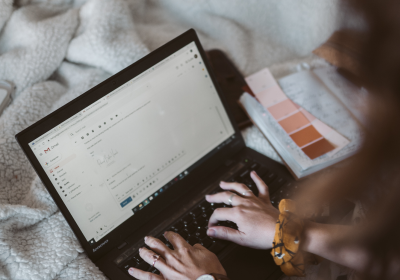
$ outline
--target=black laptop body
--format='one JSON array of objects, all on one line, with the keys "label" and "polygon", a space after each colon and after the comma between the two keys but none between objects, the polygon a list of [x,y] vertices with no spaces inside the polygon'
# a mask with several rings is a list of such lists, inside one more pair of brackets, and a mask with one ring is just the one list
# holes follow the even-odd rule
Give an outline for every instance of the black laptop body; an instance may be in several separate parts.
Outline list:
[{"label": "black laptop body", "polygon": [[[111,279],[133,279],[127,272],[127,268],[133,266],[159,273],[138,257],[138,249],[144,245],[144,236],[149,235],[161,238],[165,230],[173,230],[183,235],[190,244],[201,243],[218,255],[231,279],[275,279],[281,275],[279,268],[274,264],[269,251],[248,249],[228,242],[209,238],[205,234],[208,219],[214,209],[225,205],[211,205],[204,201],[205,194],[219,191],[218,183],[222,180],[244,182],[257,194],[257,190],[249,175],[250,170],[256,170],[269,185],[272,200],[276,206],[280,199],[287,196],[295,183],[285,167],[247,147],[216,81],[195,31],[189,30],[83,94],[16,135],[17,140],[38,175],[56,203],[90,259]],[[233,223],[227,222],[225,226],[236,227]]]}]

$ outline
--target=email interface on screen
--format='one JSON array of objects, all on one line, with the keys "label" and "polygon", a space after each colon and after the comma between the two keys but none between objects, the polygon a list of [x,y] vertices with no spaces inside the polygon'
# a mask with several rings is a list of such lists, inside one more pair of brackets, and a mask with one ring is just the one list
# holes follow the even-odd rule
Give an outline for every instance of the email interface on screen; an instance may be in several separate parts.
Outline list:
[{"label": "email interface on screen", "polygon": [[95,243],[119,225],[150,203],[156,203],[165,189],[188,174],[188,168],[209,152],[234,137],[234,131],[219,97],[200,56],[196,46],[193,42],[94,103],[32,142],[29,145],[86,238],[91,243]]}]

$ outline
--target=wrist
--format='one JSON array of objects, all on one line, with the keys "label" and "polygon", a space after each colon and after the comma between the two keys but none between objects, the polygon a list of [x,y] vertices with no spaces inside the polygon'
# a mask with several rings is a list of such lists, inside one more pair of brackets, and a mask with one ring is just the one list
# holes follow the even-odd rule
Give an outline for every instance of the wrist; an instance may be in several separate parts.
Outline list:
[{"label": "wrist", "polygon": [[315,223],[317,222],[306,221],[304,227],[302,235],[302,244],[301,248],[303,251],[311,253],[320,256],[324,257],[324,253],[331,251],[330,246],[334,238],[339,238],[347,233],[349,226],[334,225]]},{"label": "wrist", "polygon": [[[341,245],[335,247],[335,250],[332,250],[332,244],[334,244],[335,240],[341,240],[344,236],[348,235],[351,229],[349,226],[321,224],[313,222],[306,222],[303,233],[302,238],[301,250],[305,251],[342,265],[348,266],[354,269],[358,269],[355,267],[348,264],[352,264],[352,259],[357,258],[359,263],[363,255],[362,253],[353,258],[351,252],[350,254],[348,250],[350,245],[345,246]],[[353,252],[356,250],[353,248],[349,251]]]},{"label": "wrist", "polygon": [[312,253],[314,245],[313,242],[313,237],[315,237],[317,231],[317,227],[314,222],[306,221],[305,222],[304,227],[301,238],[302,243],[301,244],[301,249],[302,251]]}]

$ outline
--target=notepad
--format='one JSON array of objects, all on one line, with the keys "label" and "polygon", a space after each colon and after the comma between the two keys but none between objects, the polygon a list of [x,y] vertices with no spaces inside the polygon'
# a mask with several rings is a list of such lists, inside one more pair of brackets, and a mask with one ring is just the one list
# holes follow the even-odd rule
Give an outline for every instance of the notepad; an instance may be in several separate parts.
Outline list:
[{"label": "notepad", "polygon": [[310,159],[314,159],[332,151],[338,151],[350,142],[347,139],[292,101],[288,97],[282,90],[268,69],[266,68],[246,78],[246,81],[254,94],[260,102],[294,142]]},{"label": "notepad", "polygon": [[354,154],[361,145],[363,133],[353,115],[317,76],[313,71],[303,71],[292,74],[281,79],[277,83],[268,69],[264,69],[246,78],[253,95],[246,92],[241,96],[239,101],[253,122],[265,136],[295,177],[300,178],[311,174],[338,162]]}]

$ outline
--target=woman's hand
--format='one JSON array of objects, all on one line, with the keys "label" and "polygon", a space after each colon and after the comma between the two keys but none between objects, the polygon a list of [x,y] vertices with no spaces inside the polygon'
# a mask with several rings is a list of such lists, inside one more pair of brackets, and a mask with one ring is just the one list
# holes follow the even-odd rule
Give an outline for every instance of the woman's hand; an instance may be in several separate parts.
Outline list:
[{"label": "woman's hand", "polygon": [[157,275],[149,272],[145,272],[135,268],[129,268],[129,274],[140,280],[159,280],[163,279],[170,280],[193,280],[204,274],[214,273],[223,275],[227,274],[215,254],[211,252],[198,243],[192,246],[185,241],[179,234],[172,232],[166,232],[164,235],[167,240],[173,245],[174,250],[170,249],[161,240],[151,237],[145,237],[145,243],[152,249],[150,250],[144,248],[140,249],[140,257],[152,266],[154,260],[153,256],[158,254],[160,257],[154,265],[163,275]]},{"label": "woman's hand", "polygon": [[[257,197],[250,191],[248,187],[243,184],[237,183],[231,183],[221,182],[220,187],[228,191],[206,196],[206,200],[211,203],[221,203],[230,204],[229,198],[232,203],[233,208],[217,208],[212,215],[209,221],[207,234],[212,237],[231,241],[243,246],[259,249],[271,249],[275,231],[275,226],[279,215],[279,211],[273,207],[270,201],[268,187],[256,173],[252,170],[251,176],[259,191],[259,196]],[[238,230],[233,229],[221,226],[215,226],[221,221],[231,221],[237,224]]]}]

